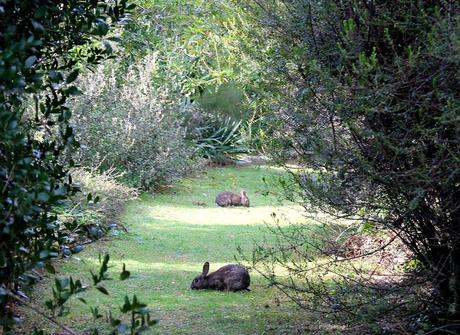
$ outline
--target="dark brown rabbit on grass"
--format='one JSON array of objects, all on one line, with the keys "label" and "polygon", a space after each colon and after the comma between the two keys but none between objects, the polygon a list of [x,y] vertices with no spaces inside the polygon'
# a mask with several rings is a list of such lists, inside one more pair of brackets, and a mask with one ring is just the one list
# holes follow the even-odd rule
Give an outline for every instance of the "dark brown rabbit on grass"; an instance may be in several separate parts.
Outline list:
[{"label": "dark brown rabbit on grass", "polygon": [[226,265],[209,274],[209,262],[204,262],[202,273],[193,280],[191,285],[191,289],[208,289],[232,291],[236,291],[245,290],[249,291],[250,279],[247,269],[237,264],[232,264]]},{"label": "dark brown rabbit on grass", "polygon": [[246,190],[241,189],[240,194],[238,194],[231,192],[223,192],[217,195],[216,200],[216,204],[222,207],[237,206],[242,206],[249,207],[249,199],[245,191]]}]

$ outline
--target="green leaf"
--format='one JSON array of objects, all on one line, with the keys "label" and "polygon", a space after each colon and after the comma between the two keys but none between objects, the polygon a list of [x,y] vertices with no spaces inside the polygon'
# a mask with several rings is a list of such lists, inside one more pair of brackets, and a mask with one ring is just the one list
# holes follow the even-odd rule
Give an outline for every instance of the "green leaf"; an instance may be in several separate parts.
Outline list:
[{"label": "green leaf", "polygon": [[68,84],[71,83],[76,80],[79,74],[79,69],[76,69],[72,71],[68,76],[66,80],[66,81]]},{"label": "green leaf", "polygon": [[53,300],[48,300],[45,302],[45,306],[50,310],[53,310],[54,309],[54,305],[52,301]]},{"label": "green leaf", "polygon": [[37,195],[37,200],[41,202],[47,202],[49,199],[50,198],[48,193],[42,192]]},{"label": "green leaf", "polygon": [[127,271],[126,269],[125,262],[123,265],[123,270],[120,274],[120,280],[124,281],[125,280],[129,278],[130,276],[130,271]]},{"label": "green leaf", "polygon": [[68,278],[60,278],[55,280],[56,284],[56,288],[57,287],[60,289],[66,289],[70,284],[70,279]]},{"label": "green leaf", "polygon": [[39,257],[42,261],[44,259],[48,259],[49,257],[49,250],[42,250],[41,252],[40,250]]},{"label": "green leaf", "polygon": [[158,322],[159,321],[155,319],[153,320],[149,320],[148,323],[149,326],[153,326],[157,324]]},{"label": "green leaf", "polygon": [[102,286],[96,286],[96,289],[102,293],[106,295],[110,295],[109,294],[106,288]]},{"label": "green leaf", "polygon": [[102,317],[102,316],[99,312],[97,307],[90,307],[91,312],[93,316],[94,320],[96,320]]},{"label": "green leaf", "polygon": [[64,91],[69,95],[74,95],[74,96],[78,95],[82,95],[82,92],[75,86],[71,86],[69,87]]},{"label": "green leaf", "polygon": [[37,57],[35,55],[31,55],[33,56],[30,56],[26,59],[25,64],[25,68],[27,69],[31,68],[36,61],[37,61]]},{"label": "green leaf", "polygon": [[48,272],[52,274],[56,274],[56,270],[55,269],[50,262],[45,262],[45,268]]},{"label": "green leaf", "polygon": [[102,43],[107,53],[110,54],[114,51],[113,50],[112,46],[109,41],[105,40],[103,41],[102,42]]},{"label": "green leaf", "polygon": [[56,83],[60,83],[63,79],[62,74],[58,71],[54,70],[50,70],[48,73],[48,77],[51,82]]}]

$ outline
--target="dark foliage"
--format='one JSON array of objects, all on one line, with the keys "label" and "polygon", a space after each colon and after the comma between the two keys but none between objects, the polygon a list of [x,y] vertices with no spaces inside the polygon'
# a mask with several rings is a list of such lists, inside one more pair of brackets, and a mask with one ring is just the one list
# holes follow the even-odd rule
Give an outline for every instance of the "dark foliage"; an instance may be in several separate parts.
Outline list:
[{"label": "dark foliage", "polygon": [[34,280],[33,269],[44,266],[51,271],[50,258],[56,256],[66,236],[65,230],[76,223],[70,222],[68,227],[59,227],[52,209],[78,190],[74,187],[67,169],[73,164],[72,160],[63,160],[63,153],[75,150],[79,146],[68,123],[72,113],[66,106],[67,99],[80,92],[72,84],[78,76],[81,66],[96,63],[110,56],[111,49],[108,41],[102,39],[108,34],[109,28],[124,18],[125,10],[129,9],[125,0],[113,3],[109,1],[47,1],[29,0],[23,1],[5,0],[0,3],[0,225],[0,305],[6,301],[5,292],[16,291],[20,286]]},{"label": "dark foliage", "polygon": [[[108,275],[110,257],[107,253],[103,258],[100,254],[99,259],[100,267],[96,273],[91,272],[91,285],[83,285],[79,279],[76,280],[71,277],[56,278],[52,287],[52,298],[46,300],[43,307],[37,306],[13,293],[8,293],[9,296],[16,301],[26,306],[58,328],[63,330],[65,334],[73,335],[77,335],[77,332],[58,321],[57,317],[66,316],[70,310],[67,302],[77,299],[83,304],[88,306],[92,315],[93,321],[102,320],[103,316],[97,306],[91,306],[80,294],[98,290],[99,294],[110,295],[109,291],[104,284],[113,279]],[[111,329],[110,334],[114,335],[123,334],[138,335],[148,330],[158,322],[150,318],[150,313],[145,304],[139,301],[136,295],[133,295],[132,301],[128,296],[124,296],[124,302],[120,308],[120,316],[116,317],[110,311],[106,312],[106,316],[104,320],[108,325],[108,329]],[[129,279],[130,273],[124,263],[122,269],[119,275],[119,280],[122,281]],[[95,335],[100,334],[98,329],[92,327],[84,333]],[[31,334],[36,335],[44,335],[46,334],[43,330],[35,329]]]},{"label": "dark foliage", "polygon": [[299,0],[279,2],[253,0],[249,6],[270,42],[270,72],[284,75],[286,86],[282,87],[287,97],[284,106],[278,112],[283,121],[282,140],[296,150],[308,170],[295,176],[302,190],[301,195],[308,210],[321,209],[336,218],[346,217],[393,231],[405,244],[420,263],[425,275],[434,286],[436,299],[430,303],[435,311],[457,319],[460,315],[460,99],[459,55],[460,23],[458,3],[453,1],[318,1]]}]

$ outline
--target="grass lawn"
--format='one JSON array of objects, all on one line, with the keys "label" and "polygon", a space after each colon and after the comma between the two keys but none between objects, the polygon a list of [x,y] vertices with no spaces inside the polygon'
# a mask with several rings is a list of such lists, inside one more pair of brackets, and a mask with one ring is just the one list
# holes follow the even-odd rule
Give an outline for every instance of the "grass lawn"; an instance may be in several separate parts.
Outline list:
[{"label": "grass lawn", "polygon": [[[131,203],[122,220],[129,229],[129,233],[88,246],[85,251],[60,265],[60,272],[88,282],[90,269],[97,269],[99,253],[110,253],[114,276],[120,272],[123,262],[131,272],[131,278],[123,282],[115,281],[105,284],[111,296],[105,296],[97,292],[83,295],[88,302],[99,305],[102,312],[109,306],[115,308],[120,305],[125,294],[136,295],[149,306],[152,316],[159,320],[159,324],[153,329],[152,334],[264,334],[281,333],[290,334],[289,325],[297,318],[295,306],[288,302],[283,302],[274,288],[268,287],[266,281],[255,273],[251,272],[251,291],[231,293],[204,290],[193,291],[189,288],[193,278],[201,272],[202,264],[206,261],[210,262],[212,271],[225,264],[234,263],[238,245],[246,252],[250,253],[254,240],[260,240],[267,236],[264,222],[271,222],[273,212],[286,217],[291,223],[304,221],[301,208],[279,202],[277,195],[280,191],[274,181],[284,174],[279,170],[267,166],[236,168],[232,167],[211,169],[198,178],[183,179],[165,193],[152,196],[147,194],[142,195],[139,200]],[[251,208],[219,208],[213,203],[218,192],[227,190],[236,191],[243,187],[247,192],[251,202]],[[62,321],[75,329],[84,330],[92,322],[88,307],[76,300],[71,303],[72,313]],[[37,287],[34,299],[41,299],[50,289],[45,279]]]}]

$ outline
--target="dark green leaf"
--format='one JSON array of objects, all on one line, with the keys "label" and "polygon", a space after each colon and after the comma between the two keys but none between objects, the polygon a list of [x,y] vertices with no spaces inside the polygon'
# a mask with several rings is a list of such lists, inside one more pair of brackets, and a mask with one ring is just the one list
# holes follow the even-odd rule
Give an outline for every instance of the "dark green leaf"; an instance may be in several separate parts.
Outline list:
[{"label": "dark green leaf", "polygon": [[66,91],[67,94],[70,95],[77,96],[75,95],[80,95],[83,93],[75,86],[71,86],[67,88]]},{"label": "dark green leaf", "polygon": [[79,69],[76,69],[72,71],[67,77],[66,81],[68,84],[71,83],[76,80],[79,74]]},{"label": "dark green leaf", "polygon": [[130,272],[126,270],[126,267],[124,263],[123,265],[123,269],[120,275],[120,280],[123,280],[121,281],[128,279],[130,276]]},{"label": "dark green leaf", "polygon": [[96,289],[102,293],[106,295],[110,295],[109,294],[105,287],[101,286],[96,286]]},{"label": "dark green leaf", "polygon": [[49,273],[54,274],[56,273],[56,270],[55,269],[50,262],[45,262],[45,268]]}]

